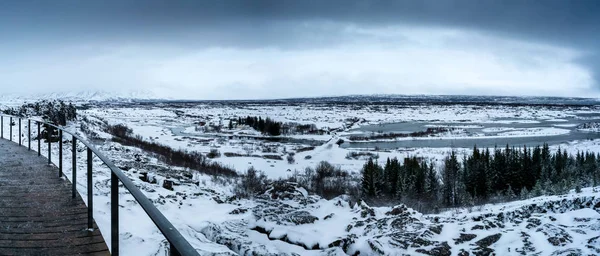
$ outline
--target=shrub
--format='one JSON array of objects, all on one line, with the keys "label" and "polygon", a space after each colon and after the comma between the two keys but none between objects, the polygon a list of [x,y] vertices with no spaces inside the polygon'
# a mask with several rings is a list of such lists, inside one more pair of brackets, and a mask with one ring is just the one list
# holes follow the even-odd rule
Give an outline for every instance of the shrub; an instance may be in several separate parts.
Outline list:
[{"label": "shrub", "polygon": [[213,158],[217,158],[221,156],[221,154],[218,149],[211,149],[209,153],[208,152],[207,157],[212,159]]},{"label": "shrub", "polygon": [[314,150],[315,148],[314,146],[310,146],[308,147],[303,147],[296,150],[297,154],[298,153]]},{"label": "shrub", "polygon": [[106,129],[105,131],[110,134],[114,136],[121,137],[121,138],[126,137],[132,136],[133,132],[133,130],[125,125],[126,124],[119,124],[115,125],[109,125]]},{"label": "shrub", "polygon": [[52,101],[44,100],[38,102],[25,104],[18,108],[9,108],[3,111],[5,114],[17,116],[22,117],[37,116],[41,116],[46,121],[52,123],[56,125],[66,125],[67,121],[75,120],[77,117],[76,108],[71,103],[67,104],[63,101],[59,100]]},{"label": "shrub", "polygon": [[269,183],[269,181],[264,173],[260,171],[257,171],[254,167],[250,167],[247,171],[246,174],[241,176],[241,181],[234,189],[234,193],[239,197],[244,198],[248,198],[256,195],[265,191]]},{"label": "shrub", "polygon": [[294,155],[290,154],[287,156],[287,160],[288,164],[294,164],[295,162],[295,160]]},{"label": "shrub", "polygon": [[362,158],[365,159],[373,158],[374,159],[378,159],[379,157],[379,155],[371,152],[361,152],[351,151],[349,152],[348,152],[345,158],[349,160],[353,159],[357,160]]},{"label": "shrub", "polygon": [[233,169],[215,162],[207,161],[205,156],[197,152],[190,152],[178,149],[174,149],[168,146],[153,142],[145,141],[140,135],[134,135],[130,128],[122,124],[112,126],[108,124],[104,131],[113,135],[113,141],[127,146],[133,146],[154,154],[158,155],[159,159],[162,160],[168,164],[192,169],[210,175],[238,176],[237,172]]}]

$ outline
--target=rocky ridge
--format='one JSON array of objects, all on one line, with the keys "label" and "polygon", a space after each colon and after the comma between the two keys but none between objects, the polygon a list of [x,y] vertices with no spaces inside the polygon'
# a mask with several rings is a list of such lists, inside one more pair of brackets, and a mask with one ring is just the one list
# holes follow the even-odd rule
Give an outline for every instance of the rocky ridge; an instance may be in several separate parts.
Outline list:
[{"label": "rocky ridge", "polygon": [[363,202],[350,203],[347,197],[339,197],[329,201],[308,194],[294,183],[279,183],[256,198],[254,207],[236,209],[229,214],[251,211],[253,218],[247,221],[233,221],[205,228],[202,232],[206,237],[242,255],[286,255],[252,242],[248,234],[255,231],[269,239],[287,243],[321,255],[501,255],[509,254],[528,255],[600,255],[600,196],[585,196],[527,204],[510,210],[501,208],[497,211],[471,214],[459,217],[444,215],[424,215],[402,205],[390,208],[371,207]]}]

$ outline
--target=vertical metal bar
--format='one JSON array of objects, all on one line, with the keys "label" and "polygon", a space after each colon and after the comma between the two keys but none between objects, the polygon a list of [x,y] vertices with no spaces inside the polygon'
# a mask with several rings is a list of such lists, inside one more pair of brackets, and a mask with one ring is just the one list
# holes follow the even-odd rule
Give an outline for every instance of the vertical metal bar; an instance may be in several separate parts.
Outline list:
[{"label": "vertical metal bar", "polygon": [[72,181],[71,179],[72,185],[72,198],[75,198],[76,196],[76,186],[77,182],[76,178],[77,164],[76,165],[77,152],[76,147],[77,141],[76,137],[72,137]]},{"label": "vertical metal bar", "polygon": [[40,123],[41,122],[37,121],[37,131],[38,147],[38,156],[41,156],[41,144],[40,127]]},{"label": "vertical metal bar", "polygon": [[119,196],[118,187],[119,181],[115,173],[111,171],[111,252],[113,256],[119,256]]},{"label": "vertical metal bar", "polygon": [[171,242],[170,247],[170,256],[181,256],[181,255],[173,245]]},{"label": "vertical metal bar", "polygon": [[88,228],[91,229],[93,228],[93,192],[92,171],[92,151],[89,147],[87,150],[87,189],[88,205],[87,210],[88,208]]},{"label": "vertical metal bar", "polygon": [[28,120],[28,149],[30,152],[31,148],[31,120]]},{"label": "vertical metal bar", "polygon": [[51,163],[51,139],[52,127],[50,126],[48,126],[46,130],[47,131],[47,135],[48,151],[48,165],[52,164]]},{"label": "vertical metal bar", "polygon": [[12,141],[12,127],[13,119],[14,118],[10,117],[10,121],[9,125],[10,129],[9,135],[10,137],[10,141]]},{"label": "vertical metal bar", "polygon": [[21,118],[19,118],[19,123],[18,134],[19,146],[23,145],[22,144],[21,135]]},{"label": "vertical metal bar", "polygon": [[61,130],[59,130],[59,177],[62,177],[63,173],[63,131]]}]

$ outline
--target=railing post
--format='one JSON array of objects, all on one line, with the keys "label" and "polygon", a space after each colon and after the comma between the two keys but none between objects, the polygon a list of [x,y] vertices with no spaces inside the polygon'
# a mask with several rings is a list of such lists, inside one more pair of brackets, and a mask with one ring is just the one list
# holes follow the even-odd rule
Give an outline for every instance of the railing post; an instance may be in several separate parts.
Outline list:
[{"label": "railing post", "polygon": [[87,189],[88,205],[87,210],[88,208],[88,227],[89,229],[93,229],[93,192],[92,171],[92,151],[89,147],[87,150]]},{"label": "railing post", "polygon": [[61,130],[59,130],[59,177],[62,177],[63,173],[63,131]]},{"label": "railing post", "polygon": [[21,118],[19,118],[19,125],[18,134],[19,146],[23,145],[22,144],[21,135]]},{"label": "railing post", "polygon": [[119,196],[118,187],[119,181],[115,173],[111,169],[111,252],[113,256],[119,256]]},{"label": "railing post", "polygon": [[9,125],[10,129],[9,128],[10,132],[9,133],[10,141],[12,141],[12,125],[13,119],[14,118],[10,117],[10,121]]},{"label": "railing post", "polygon": [[46,130],[47,132],[48,151],[48,165],[51,165],[51,139],[52,127],[50,126],[48,126]]},{"label": "railing post", "polygon": [[76,158],[77,152],[76,147],[77,139],[73,135],[72,140],[72,186],[72,198],[75,198],[76,196],[76,185],[77,183],[76,176],[77,178],[76,173],[77,169]]},{"label": "railing post", "polygon": [[28,120],[28,149],[30,152],[31,148],[31,120]]},{"label": "railing post", "polygon": [[40,123],[41,122],[37,121],[37,131],[38,147],[38,156],[41,156],[41,142],[40,127]]}]

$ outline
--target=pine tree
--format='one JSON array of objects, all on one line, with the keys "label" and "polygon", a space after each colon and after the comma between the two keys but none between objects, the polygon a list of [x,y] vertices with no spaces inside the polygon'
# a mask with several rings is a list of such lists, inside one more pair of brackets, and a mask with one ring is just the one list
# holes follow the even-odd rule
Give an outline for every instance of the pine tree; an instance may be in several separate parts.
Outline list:
[{"label": "pine tree", "polygon": [[535,185],[532,191],[531,192],[534,197],[542,196],[544,193],[544,192],[541,185],[541,180],[538,180]]},{"label": "pine tree", "polygon": [[491,176],[492,190],[494,192],[502,191],[506,189],[507,182],[506,181],[506,172],[507,168],[506,155],[505,156],[506,150],[504,153],[499,149],[495,149],[494,156],[492,162],[491,167],[493,175]]},{"label": "pine tree", "polygon": [[414,170],[416,171],[415,176],[415,194],[416,198],[418,198],[422,197],[425,193],[426,182],[427,172],[429,168],[428,167],[427,163],[423,161],[419,164],[419,162],[415,157],[414,159],[415,163],[418,167]]},{"label": "pine tree", "polygon": [[444,205],[449,206],[456,206],[458,201],[457,195],[458,187],[459,180],[463,178],[459,176],[460,166],[457,159],[455,151],[452,151],[449,157],[446,157],[444,161],[444,166],[442,171],[443,185],[443,195]]},{"label": "pine tree", "polygon": [[532,153],[531,164],[532,171],[534,178],[536,181],[540,179],[542,174],[542,161],[541,150],[539,146],[536,146],[533,151]]},{"label": "pine tree", "polygon": [[429,200],[433,203],[437,202],[438,200],[439,187],[439,183],[437,175],[433,164],[432,162],[429,166],[427,173],[426,190]]},{"label": "pine tree", "polygon": [[523,179],[523,182],[522,187],[529,189],[527,190],[531,190],[535,184],[535,174],[533,168],[532,160],[530,155],[530,151],[528,151],[526,146],[523,147],[522,160],[521,159],[522,166],[521,175]]},{"label": "pine tree", "polygon": [[390,158],[388,157],[384,166],[384,171],[383,176],[385,177],[383,189],[382,187],[382,193],[386,195],[395,195],[391,192],[396,189],[394,188],[395,184],[393,184],[393,180],[397,179],[397,175],[396,177],[392,177],[392,172],[393,172]]},{"label": "pine tree", "polygon": [[379,190],[378,186],[379,180],[378,173],[380,168],[378,166],[373,160],[371,157],[363,167],[362,172],[362,192],[364,196],[369,197],[374,197],[379,194]]}]

